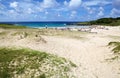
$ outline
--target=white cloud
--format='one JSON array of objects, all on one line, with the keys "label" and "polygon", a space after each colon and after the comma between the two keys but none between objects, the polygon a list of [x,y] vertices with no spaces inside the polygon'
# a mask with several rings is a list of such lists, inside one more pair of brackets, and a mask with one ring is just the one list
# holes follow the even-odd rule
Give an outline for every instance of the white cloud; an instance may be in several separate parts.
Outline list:
[{"label": "white cloud", "polygon": [[11,5],[9,6],[14,7],[15,11],[19,13],[24,15],[25,14],[30,14],[34,13],[43,12],[43,8],[40,7],[40,3],[36,3],[28,2],[24,1],[26,2],[14,2],[9,4]]},{"label": "white cloud", "polygon": [[69,10],[68,7],[61,7],[53,10],[57,11],[68,11]]},{"label": "white cloud", "polygon": [[104,15],[104,8],[103,7],[99,7],[98,11],[99,9],[98,17],[100,17]]},{"label": "white cloud", "polygon": [[50,8],[58,5],[59,4],[55,1],[57,0],[43,0],[42,4],[41,2],[41,7],[46,8]]},{"label": "white cloud", "polygon": [[103,11],[101,11],[98,13],[98,17],[100,17],[104,15]]},{"label": "white cloud", "polygon": [[86,1],[81,5],[84,6],[92,6],[103,5],[112,4],[112,1],[99,0],[92,0],[90,1]]},{"label": "white cloud", "polygon": [[76,8],[80,6],[82,2],[81,0],[71,0],[69,3],[69,7],[72,8]]},{"label": "white cloud", "polygon": [[87,6],[83,7],[88,11],[89,14],[92,14],[96,12],[96,10],[93,6],[92,8]]},{"label": "white cloud", "polygon": [[114,16],[120,15],[120,10],[119,10],[115,8],[114,7],[111,11],[111,15]]},{"label": "white cloud", "polygon": [[67,6],[68,6],[68,2],[66,1],[64,1],[64,5]]},{"label": "white cloud", "polygon": [[23,1],[29,2],[33,1],[31,0],[25,0]]},{"label": "white cloud", "polygon": [[34,13],[34,11],[30,8],[29,7],[27,11],[28,13],[29,14]]},{"label": "white cloud", "polygon": [[[65,18],[69,20],[69,18],[76,19],[80,19],[80,17],[77,17],[81,15],[81,16],[84,15],[83,17],[87,15],[84,14],[87,14],[91,16],[90,18],[97,18],[93,16],[97,15],[99,16],[103,16],[107,14],[109,10],[105,11],[104,8],[105,7],[107,7],[103,5],[111,4],[112,1],[118,1],[119,2],[118,0],[114,0],[110,1],[112,0],[60,0],[62,1],[58,0],[9,0],[4,4],[4,2],[0,2],[0,15],[5,17],[5,16],[9,18],[11,15],[11,18],[16,16],[17,17],[19,16],[18,20],[19,19],[23,19],[24,21],[23,17],[24,18],[29,20],[29,18],[32,19],[32,17],[36,18],[38,18],[36,19],[41,18],[42,21],[42,17],[48,17],[50,19],[58,19],[55,17],[61,18]],[[115,5],[118,5],[119,7],[119,3],[115,2],[113,7],[115,8],[110,12],[115,15],[116,14],[120,14],[120,10],[115,7]],[[89,13],[82,13],[82,11],[85,12],[85,10]],[[7,3],[9,3],[9,5],[5,5]],[[5,1],[7,0],[3,0],[1,1]],[[102,7],[98,7],[98,6],[102,6]],[[51,14],[54,13],[56,14]],[[108,5],[107,8],[108,7],[109,7]],[[58,1],[60,2],[57,2]],[[110,7],[111,9],[111,6]]]},{"label": "white cloud", "polygon": [[7,16],[13,19],[16,19],[17,18],[19,14],[14,10],[8,10],[7,12]]},{"label": "white cloud", "polygon": [[72,11],[70,15],[70,18],[74,18],[77,14],[77,12],[76,11]]},{"label": "white cloud", "polygon": [[15,8],[18,6],[18,2],[12,2],[11,4],[10,2],[10,7]]},{"label": "white cloud", "polygon": [[0,9],[5,9],[6,8],[5,5],[4,5],[0,3]]},{"label": "white cloud", "polygon": [[104,8],[103,7],[99,7],[100,12],[101,11],[104,11]]},{"label": "white cloud", "polygon": [[89,10],[89,14],[91,14],[95,13],[95,9],[94,8]]},{"label": "white cloud", "polygon": [[80,6],[82,2],[82,0],[70,0],[69,2],[65,0],[63,3],[65,5],[63,6],[58,10],[62,10],[60,11],[64,10],[65,11],[77,9],[79,6],[80,8]]},{"label": "white cloud", "polygon": [[15,11],[13,10],[9,10],[9,13],[15,13]]},{"label": "white cloud", "polygon": [[0,11],[0,15],[6,15],[6,12],[5,12],[1,10]]},{"label": "white cloud", "polygon": [[47,11],[45,12],[46,16],[49,12]]},{"label": "white cloud", "polygon": [[59,17],[62,15],[58,14],[56,15]]},{"label": "white cloud", "polygon": [[113,7],[120,10],[120,0],[114,0],[113,3]]}]

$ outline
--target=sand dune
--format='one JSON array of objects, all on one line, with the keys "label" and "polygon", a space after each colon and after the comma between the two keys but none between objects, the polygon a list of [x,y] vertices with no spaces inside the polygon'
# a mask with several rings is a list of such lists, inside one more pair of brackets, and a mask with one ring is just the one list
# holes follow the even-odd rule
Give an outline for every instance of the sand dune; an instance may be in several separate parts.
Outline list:
[{"label": "sand dune", "polygon": [[[15,36],[12,36],[10,35],[16,31],[11,30],[9,31],[10,33],[8,34],[4,34],[7,36],[0,36],[0,46],[10,46],[25,47],[33,49],[47,52],[58,55],[59,56],[64,57],[71,60],[74,64],[75,63],[78,67],[72,71],[75,71],[72,73],[76,74],[77,78],[120,78],[120,71],[119,69],[120,63],[117,61],[113,63],[109,63],[106,61],[104,60],[112,56],[111,48],[110,50],[107,45],[107,44],[112,41],[119,41],[120,39],[120,29],[117,27],[109,27],[108,26],[109,30],[99,29],[95,29],[97,30],[97,34],[93,33],[87,33],[87,35],[78,35],[76,36],[81,36],[87,39],[82,39],[70,38],[62,36],[56,36],[40,35],[40,37],[36,38],[36,37],[34,38],[33,36],[21,39],[19,39],[19,35]],[[6,30],[0,30],[2,32],[6,32]],[[40,41],[36,41],[36,39],[40,39]]]}]

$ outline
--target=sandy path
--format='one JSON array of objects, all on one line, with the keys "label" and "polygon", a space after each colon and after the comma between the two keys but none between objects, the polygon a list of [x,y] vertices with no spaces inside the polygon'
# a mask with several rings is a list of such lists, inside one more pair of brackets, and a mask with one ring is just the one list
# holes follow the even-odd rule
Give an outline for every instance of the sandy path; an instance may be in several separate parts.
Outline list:
[{"label": "sandy path", "polygon": [[[86,37],[89,39],[84,41],[82,40],[73,39],[60,37],[48,36],[41,36],[47,41],[46,45],[45,43],[37,43],[29,42],[29,41],[25,39],[17,41],[13,41],[0,40],[0,46],[7,46],[9,45],[27,47],[33,49],[47,52],[58,55],[62,57],[64,57],[71,60],[73,63],[77,64],[78,67],[74,70],[74,72],[78,78],[120,78],[120,74],[118,74],[118,69],[117,71],[114,67],[118,66],[115,64],[110,64],[106,62],[105,61],[105,60],[111,53],[110,49],[107,46],[107,45],[110,41],[114,41],[111,39],[104,36],[111,35],[120,36],[120,30],[116,28],[112,28],[109,30],[98,30],[98,34],[91,34]],[[12,45],[11,43],[12,42]]]}]

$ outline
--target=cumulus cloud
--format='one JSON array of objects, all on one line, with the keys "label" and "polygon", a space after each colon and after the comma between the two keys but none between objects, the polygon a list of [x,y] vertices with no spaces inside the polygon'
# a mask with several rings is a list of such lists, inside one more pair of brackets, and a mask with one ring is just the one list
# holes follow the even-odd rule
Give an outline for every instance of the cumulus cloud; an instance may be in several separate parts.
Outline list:
[{"label": "cumulus cloud", "polygon": [[99,7],[100,12],[101,11],[104,11],[104,8],[103,7]]},{"label": "cumulus cloud", "polygon": [[11,15],[7,15],[10,17],[15,18],[19,15],[15,10],[8,10],[8,13]]},{"label": "cumulus cloud", "polygon": [[34,13],[34,11],[30,8],[29,7],[27,11],[28,13],[29,14]]},{"label": "cumulus cloud", "polygon": [[111,11],[111,15],[114,16],[119,16],[120,14],[120,0],[114,0],[113,3],[113,9]]},{"label": "cumulus cloud", "polygon": [[9,10],[9,14],[10,12],[11,14],[16,12],[13,10]]},{"label": "cumulus cloud", "polygon": [[69,3],[66,1],[64,1],[64,5],[67,6]]},{"label": "cumulus cloud", "polygon": [[113,7],[117,9],[120,9],[120,0],[114,0],[113,3]]},{"label": "cumulus cloud", "polygon": [[10,3],[10,7],[14,8],[16,12],[17,12],[24,15],[25,14],[30,14],[34,13],[43,12],[43,8],[41,8],[39,3],[35,3],[23,1],[21,2],[14,2]]},{"label": "cumulus cloud", "polygon": [[50,8],[58,5],[59,4],[55,1],[57,0],[43,0],[42,4],[41,2],[41,7],[46,8]]},{"label": "cumulus cloud", "polygon": [[46,16],[49,12],[47,11],[45,12]]},{"label": "cumulus cloud", "polygon": [[101,11],[98,13],[98,17],[100,17],[104,15],[103,11]]},{"label": "cumulus cloud", "polygon": [[[51,11],[52,10],[57,8],[55,7],[59,5],[56,0],[45,0],[38,2],[40,1],[27,0],[23,0],[21,1],[17,1],[19,2],[13,1],[15,2],[9,2],[9,7],[11,7],[9,10],[7,7],[7,10],[5,14],[4,15],[6,14],[7,17],[10,18],[12,17],[10,16],[14,17],[14,18],[19,16],[19,19],[25,19],[26,18],[27,19],[32,17],[36,18],[45,17],[45,15],[48,15],[49,11]],[[51,8],[50,10],[48,9]],[[3,10],[2,13],[3,14]]]},{"label": "cumulus cloud", "polygon": [[61,16],[58,12],[57,16],[60,17]]},{"label": "cumulus cloud", "polygon": [[5,13],[4,11],[0,10],[0,16],[3,15],[3,16],[6,15],[6,11]]},{"label": "cumulus cloud", "polygon": [[111,15],[114,16],[120,15],[120,10],[119,10],[115,8],[114,7],[111,11]]},{"label": "cumulus cloud", "polygon": [[[1,1],[0,4],[0,16],[6,17],[7,18],[12,17],[10,18],[14,17],[18,17],[19,15],[19,19],[26,19],[24,18],[28,19],[33,18],[33,19],[35,18],[39,19],[38,18],[42,20],[42,17],[46,17],[48,19],[58,19],[55,17],[61,18],[65,18],[69,20],[70,19],[71,21],[71,17],[73,19],[80,19],[82,18],[77,16],[83,15],[83,17],[88,15],[90,15],[89,19],[90,18],[98,18],[93,16],[95,16],[104,17],[102,16],[108,15],[110,14],[108,14],[111,8],[114,8],[111,11],[111,15],[116,15],[116,16],[120,15],[120,0],[0,0]],[[109,6],[106,5],[111,5]],[[68,17],[69,15],[69,19]],[[8,4],[10,5],[7,5]],[[103,7],[100,7],[101,6]],[[52,14],[53,13],[55,14]]]},{"label": "cumulus cloud", "polygon": [[23,1],[29,2],[33,1],[31,0],[25,0]]},{"label": "cumulus cloud", "polygon": [[0,9],[2,9],[7,8],[2,4],[0,2]]},{"label": "cumulus cloud", "polygon": [[72,8],[76,8],[80,6],[82,2],[81,0],[71,0],[69,3],[69,7]]},{"label": "cumulus cloud", "polygon": [[112,2],[111,1],[101,0],[93,0],[89,1],[85,1],[82,5],[83,6],[92,6],[105,5],[112,4]]},{"label": "cumulus cloud", "polygon": [[77,13],[76,11],[72,11],[70,15],[70,18],[72,18],[76,17]]},{"label": "cumulus cloud", "polygon": [[11,4],[10,2],[10,7],[15,8],[18,6],[18,2],[12,2]]},{"label": "cumulus cloud", "polygon": [[92,8],[87,6],[83,7],[86,9],[89,14],[94,14],[96,12],[96,8],[92,7]]},{"label": "cumulus cloud", "polygon": [[100,17],[104,15],[104,8],[103,7],[99,7],[99,10],[98,17]]}]

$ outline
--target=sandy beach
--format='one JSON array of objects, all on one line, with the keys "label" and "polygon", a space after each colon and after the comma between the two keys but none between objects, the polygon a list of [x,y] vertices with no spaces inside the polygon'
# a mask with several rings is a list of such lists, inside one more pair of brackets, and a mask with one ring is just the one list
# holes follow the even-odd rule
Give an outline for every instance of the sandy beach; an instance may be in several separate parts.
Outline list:
[{"label": "sandy beach", "polygon": [[[78,78],[120,78],[120,63],[119,61],[115,61],[111,62],[106,61],[106,59],[111,58],[113,55],[111,50],[112,49],[107,46],[109,42],[114,41],[119,41],[120,39],[120,28],[119,26],[117,27],[105,27],[109,29],[108,30],[104,29],[94,29],[96,30],[94,31],[98,33],[93,33],[76,31],[61,31],[57,32],[57,30],[52,30],[52,29],[48,32],[46,32],[46,31],[50,29],[27,29],[23,30],[7,29],[0,29],[0,47],[6,46],[7,47],[13,47],[11,46],[18,47],[23,47],[46,52],[60,56],[70,60],[78,66],[74,69],[72,70],[75,72],[73,72],[76,76]],[[25,31],[28,35],[26,37],[25,33]],[[45,33],[44,30],[45,30],[46,30]]]}]

